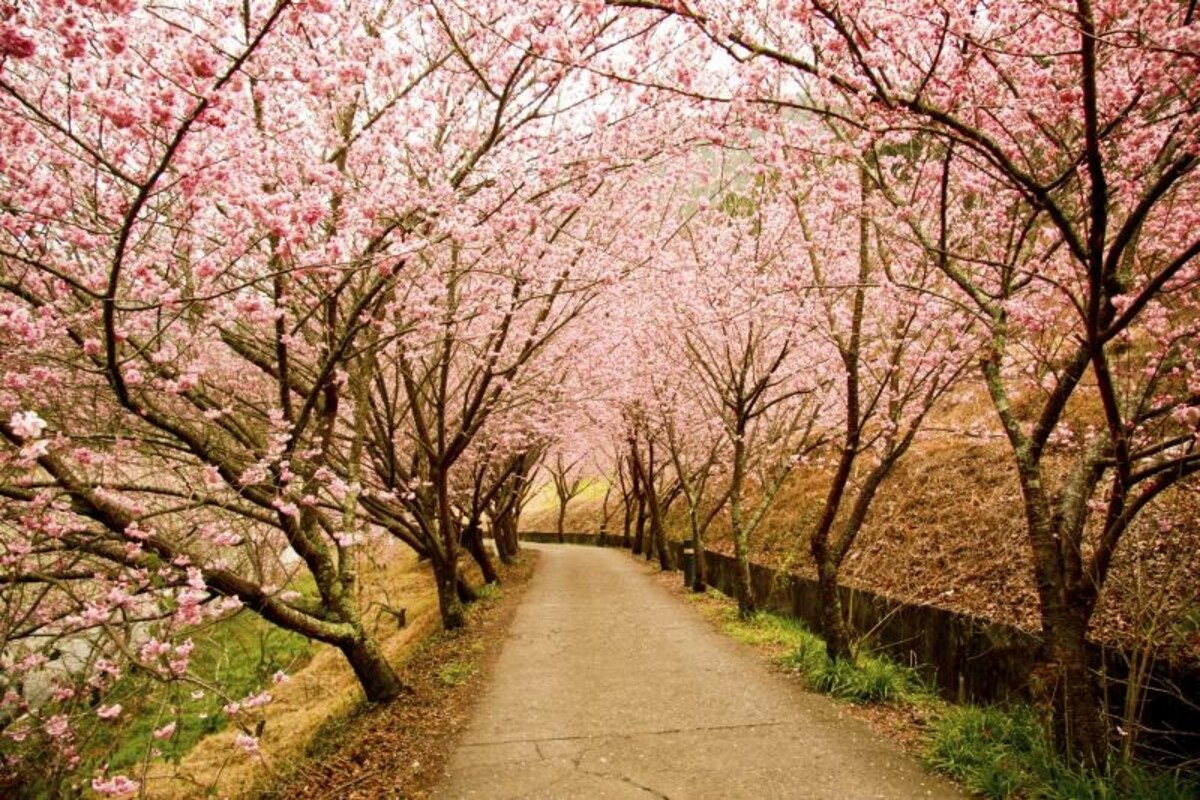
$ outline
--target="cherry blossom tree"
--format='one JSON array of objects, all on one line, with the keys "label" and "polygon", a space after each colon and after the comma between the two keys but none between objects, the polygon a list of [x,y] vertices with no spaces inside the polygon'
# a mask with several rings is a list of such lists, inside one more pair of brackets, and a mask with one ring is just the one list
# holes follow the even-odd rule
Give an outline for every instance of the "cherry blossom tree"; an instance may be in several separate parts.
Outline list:
[{"label": "cherry blossom tree", "polygon": [[458,574],[462,521],[453,492],[454,474],[476,439],[502,407],[553,372],[536,364],[597,295],[609,277],[625,268],[611,244],[632,221],[611,214],[627,178],[623,173],[645,167],[677,134],[666,130],[654,107],[623,94],[596,100],[622,116],[610,124],[594,106],[584,104],[595,78],[578,65],[605,58],[609,48],[627,36],[625,30],[595,25],[586,14],[560,19],[543,7],[500,6],[488,17],[449,4],[432,8],[429,24],[450,55],[425,87],[439,113],[430,115],[423,159],[412,159],[416,183],[435,183],[460,202],[452,211],[426,220],[426,246],[412,262],[417,269],[389,310],[392,328],[405,331],[371,348],[362,386],[373,422],[365,426],[372,496],[364,502],[377,521],[430,559],[436,575],[443,623],[449,629],[464,624],[462,601],[472,595]]},{"label": "cherry blossom tree", "polygon": [[721,470],[727,459],[726,440],[719,425],[711,416],[704,414],[699,396],[685,397],[674,394],[667,398],[658,398],[665,416],[664,432],[671,463],[686,506],[691,545],[696,556],[695,567],[691,589],[697,592],[703,592],[707,586],[705,561],[702,555],[706,546],[706,533],[727,505],[732,487]]},{"label": "cherry blossom tree", "polygon": [[[128,2],[2,7],[0,109],[6,141],[0,188],[0,331],[6,352],[0,401],[6,680],[38,667],[61,639],[88,639],[97,654],[80,681],[111,681],[102,664],[117,657],[166,679],[186,679],[187,626],[243,605],[275,624],[342,649],[372,702],[395,698],[404,687],[382,656],[358,609],[359,557],[379,530],[396,531],[390,485],[371,487],[372,446],[383,388],[398,378],[412,409],[441,404],[433,430],[413,424],[434,489],[421,509],[451,519],[448,475],[515,375],[572,315],[555,304],[598,282],[599,259],[569,278],[565,272],[580,255],[571,223],[620,148],[581,119],[587,85],[563,91],[566,68],[588,45],[545,8],[512,8],[502,37],[460,9],[408,4],[278,1],[159,7]],[[72,759],[69,718],[28,706],[16,685],[5,699],[5,720],[43,730]],[[464,375],[468,409],[446,437],[450,391],[426,377]],[[467,355],[420,363],[448,343]],[[155,623],[154,646],[143,652],[144,623]],[[597,35],[584,19],[576,29]]]},{"label": "cherry blossom tree", "polygon": [[[5,346],[3,439],[6,593],[20,613],[5,634],[5,657],[35,665],[61,641],[87,641],[93,655],[79,680],[103,690],[127,663],[162,680],[187,679],[186,628],[243,604],[270,622],[342,649],[371,701],[391,699],[403,688],[361,619],[356,599],[352,534],[340,525],[340,501],[330,466],[337,452],[339,366],[389,279],[376,263],[393,244],[399,225],[375,226],[373,195],[366,206],[347,203],[348,130],[322,111],[334,85],[315,86],[282,65],[307,62],[336,30],[319,8],[280,3],[213,4],[197,15],[112,2],[73,9],[48,3],[17,15],[6,9],[1,95],[5,135],[22,147],[6,151],[3,180],[5,222],[0,250]],[[71,760],[70,713],[40,723]],[[297,593],[289,585],[301,574],[312,577],[316,594]],[[309,108],[311,126],[296,129],[291,114]],[[24,709],[28,721],[52,713],[52,706]],[[58,701],[78,698],[69,674]],[[17,691],[5,703],[25,703]]]},{"label": "cherry blossom tree", "polygon": [[[821,422],[824,405],[823,349],[808,334],[807,305],[798,293],[793,255],[797,230],[795,204],[772,184],[769,176],[748,166],[743,188],[735,177],[727,179],[712,205],[706,197],[675,243],[674,312],[680,332],[678,346],[700,387],[709,413],[721,421],[729,454],[728,505],[737,561],[739,614],[746,617],[757,609],[750,578],[750,542],[792,468],[824,441]],[[748,500],[747,482],[756,480],[755,500]]]},{"label": "cherry blossom tree", "polygon": [[829,473],[825,498],[809,540],[818,579],[822,621],[821,630],[831,660],[853,657],[838,591],[839,572],[867,518],[876,494],[912,445],[933,407],[957,382],[977,354],[970,333],[974,318],[944,298],[948,283],[930,252],[893,231],[887,221],[895,216],[896,187],[889,181],[886,199],[874,187],[893,173],[884,160],[874,151],[857,164],[820,164],[796,196],[798,221],[804,236],[814,299],[822,308],[820,330],[837,352],[840,371],[835,403],[842,409],[842,425],[829,430],[839,453]]},{"label": "cherry blossom tree", "polygon": [[580,494],[586,487],[586,479],[581,473],[580,469],[583,464],[583,455],[564,455],[561,450],[556,450],[544,468],[550,473],[558,505],[558,511],[556,517],[556,531],[560,542],[563,541],[565,517],[569,502]]}]

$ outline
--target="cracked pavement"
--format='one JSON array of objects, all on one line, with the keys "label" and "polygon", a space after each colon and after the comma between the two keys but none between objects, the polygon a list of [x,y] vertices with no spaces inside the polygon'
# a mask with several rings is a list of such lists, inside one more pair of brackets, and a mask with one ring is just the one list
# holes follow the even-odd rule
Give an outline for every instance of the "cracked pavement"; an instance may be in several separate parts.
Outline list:
[{"label": "cracked pavement", "polygon": [[917,762],[824,697],[812,694],[765,666],[756,654],[714,630],[696,611],[648,578],[625,552],[570,545],[544,545],[537,572],[512,625],[492,677],[435,793],[435,798],[670,798],[962,798],[952,785],[925,773]]}]

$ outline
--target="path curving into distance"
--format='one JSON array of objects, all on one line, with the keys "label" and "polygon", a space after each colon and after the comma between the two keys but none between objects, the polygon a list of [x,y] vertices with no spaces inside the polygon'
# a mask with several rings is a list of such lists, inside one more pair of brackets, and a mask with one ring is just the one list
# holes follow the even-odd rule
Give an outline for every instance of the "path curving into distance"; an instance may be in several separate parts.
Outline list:
[{"label": "path curving into distance", "polygon": [[923,772],[918,763],[825,698],[807,692],[763,664],[758,654],[717,632],[696,611],[649,578],[639,564],[623,551],[567,545],[542,545],[539,568],[515,618],[494,673],[433,797],[449,800],[460,798],[672,798],[826,798],[844,800],[876,798],[962,798],[952,786]]}]

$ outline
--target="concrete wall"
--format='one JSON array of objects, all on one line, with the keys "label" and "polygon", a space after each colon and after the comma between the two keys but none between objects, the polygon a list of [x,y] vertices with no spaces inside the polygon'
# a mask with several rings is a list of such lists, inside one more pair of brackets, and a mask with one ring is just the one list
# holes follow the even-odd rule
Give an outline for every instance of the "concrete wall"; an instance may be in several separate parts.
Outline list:
[{"label": "concrete wall", "polygon": [[554,532],[520,532],[518,536],[519,540],[537,543],[559,543],[596,546],[608,546],[617,547],[621,546],[621,537],[619,533],[615,536],[609,532],[602,543],[599,533],[564,532],[561,542],[558,534]]},{"label": "concrete wall", "polygon": [[[930,606],[903,603],[868,591],[840,586],[840,597],[851,631],[867,635],[871,649],[921,669],[948,698],[960,700],[999,701],[1026,697],[1029,677],[1040,651],[1039,638],[1013,627]],[[816,580],[780,572],[758,565],[752,565],[751,575],[755,596],[763,608],[800,619],[816,631],[820,624],[820,604]],[[736,563],[733,557],[706,550],[704,554],[709,584],[729,596],[736,595]]]}]

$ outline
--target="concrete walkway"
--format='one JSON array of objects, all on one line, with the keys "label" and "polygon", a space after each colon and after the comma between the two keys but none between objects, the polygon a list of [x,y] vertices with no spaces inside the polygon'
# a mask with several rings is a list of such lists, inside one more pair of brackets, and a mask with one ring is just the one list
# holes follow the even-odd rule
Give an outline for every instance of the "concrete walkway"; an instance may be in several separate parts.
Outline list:
[{"label": "concrete walkway", "polygon": [[804,692],[785,677],[772,672],[753,651],[713,630],[698,612],[647,577],[639,565],[625,552],[567,545],[539,547],[542,559],[501,653],[494,674],[434,796],[438,798],[820,798],[961,798],[952,786],[925,774],[917,763],[825,698]]}]

